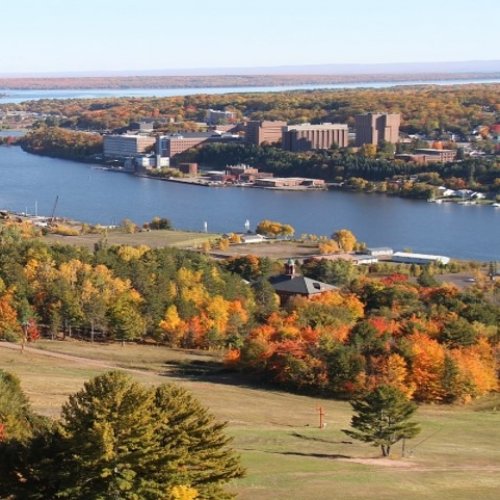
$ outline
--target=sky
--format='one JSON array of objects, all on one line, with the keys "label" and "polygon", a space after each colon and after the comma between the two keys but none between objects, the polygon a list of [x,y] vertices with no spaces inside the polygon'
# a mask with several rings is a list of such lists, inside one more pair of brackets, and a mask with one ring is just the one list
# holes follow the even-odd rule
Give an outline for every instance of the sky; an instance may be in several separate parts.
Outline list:
[{"label": "sky", "polygon": [[135,72],[163,69],[241,67],[350,63],[373,63],[500,60],[500,0],[465,1],[407,0],[152,0],[2,0],[0,8],[0,73],[128,71]]}]

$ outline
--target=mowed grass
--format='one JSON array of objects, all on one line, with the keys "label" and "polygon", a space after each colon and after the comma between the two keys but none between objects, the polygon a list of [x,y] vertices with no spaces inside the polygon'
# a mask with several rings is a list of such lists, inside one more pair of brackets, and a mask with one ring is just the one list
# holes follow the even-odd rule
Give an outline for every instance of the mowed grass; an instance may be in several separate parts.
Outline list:
[{"label": "mowed grass", "polygon": [[171,230],[164,230],[146,231],[130,234],[117,230],[110,230],[106,235],[102,234],[88,234],[76,236],[64,236],[53,234],[49,234],[42,239],[49,243],[59,243],[85,247],[89,249],[93,249],[95,244],[105,239],[109,245],[123,245],[136,246],[145,245],[151,248],[171,247],[186,248],[195,248],[200,246],[204,241],[217,239],[221,235],[207,233]]},{"label": "mowed grass", "polygon": [[[40,352],[22,354],[0,347],[0,366],[18,375],[36,410],[47,415],[56,416],[68,395],[80,389],[86,380],[115,366],[133,370],[131,374],[143,383],[177,382],[190,390],[220,419],[228,421],[228,429],[247,469],[246,477],[229,485],[243,499],[403,499],[496,499],[500,490],[500,412],[500,397],[492,397],[471,406],[421,406],[415,418],[421,423],[422,431],[417,438],[406,443],[407,457],[401,459],[401,444],[396,445],[393,460],[380,460],[378,449],[351,440],[340,431],[349,426],[351,407],[345,402],[308,397],[231,383],[231,375],[213,376],[209,373],[185,376],[171,367],[212,364],[218,357],[210,353],[198,353],[151,346],[90,345],[72,341],[60,342],[43,341],[36,344],[39,348],[60,355],[81,357],[67,359],[51,358]],[[327,427],[321,431],[318,427],[318,406],[323,406]]]}]

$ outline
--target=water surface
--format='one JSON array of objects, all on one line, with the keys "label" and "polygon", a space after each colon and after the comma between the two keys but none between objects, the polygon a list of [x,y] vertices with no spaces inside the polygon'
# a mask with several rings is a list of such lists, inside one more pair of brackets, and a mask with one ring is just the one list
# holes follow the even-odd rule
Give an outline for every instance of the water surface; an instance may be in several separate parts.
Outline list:
[{"label": "water surface", "polygon": [[397,249],[410,248],[414,251],[447,255],[459,258],[483,260],[500,260],[500,210],[487,206],[466,206],[454,204],[434,204],[373,194],[354,194],[335,191],[305,192],[290,192],[245,188],[212,188],[186,185],[136,177],[128,174],[103,170],[100,166],[28,154],[16,146],[0,147],[0,208],[34,213],[36,204],[39,214],[50,215],[56,196],[60,196],[56,215],[93,223],[116,224],[127,217],[140,224],[156,216],[169,217],[176,228],[201,231],[206,220],[209,231],[220,232],[243,231],[245,220],[250,220],[253,229],[261,219],[271,219],[291,224],[296,230],[296,234],[309,233],[328,235],[341,228],[350,228],[359,239],[371,246],[389,246]]},{"label": "water surface", "polygon": [[165,97],[201,94],[249,93],[274,92],[297,90],[372,88],[386,88],[401,85],[421,85],[425,84],[444,85],[457,85],[475,83],[499,83],[500,79],[471,79],[469,80],[425,80],[413,81],[367,82],[325,84],[292,85],[284,86],[270,86],[218,87],[206,87],[198,88],[194,87],[172,88],[142,88],[120,89],[71,89],[57,90],[53,89],[43,90],[18,90],[0,89],[0,104],[7,103],[19,103],[24,101],[46,99],[70,99],[128,97]]}]

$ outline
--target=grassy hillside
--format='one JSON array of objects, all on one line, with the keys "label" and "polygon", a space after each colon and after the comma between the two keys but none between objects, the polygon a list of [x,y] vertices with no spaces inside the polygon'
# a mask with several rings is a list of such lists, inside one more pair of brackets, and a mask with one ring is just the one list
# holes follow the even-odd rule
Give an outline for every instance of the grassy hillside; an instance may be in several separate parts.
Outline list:
[{"label": "grassy hillside", "polygon": [[[395,451],[394,459],[378,459],[378,449],[352,442],[340,431],[349,424],[351,412],[349,403],[302,396],[251,387],[219,370],[217,355],[149,346],[91,345],[68,341],[64,342],[41,341],[23,355],[0,342],[0,366],[17,374],[35,409],[43,414],[57,416],[61,404],[89,378],[113,367],[130,370],[142,382],[155,384],[164,381],[176,381],[192,391],[219,418],[229,421],[229,430],[248,470],[247,477],[232,486],[241,499],[356,499],[370,497],[380,499],[443,499],[496,498],[500,484],[500,436],[499,415],[500,401],[496,396],[467,407],[422,406],[415,417],[422,424],[422,434],[412,442],[407,443],[408,457],[401,460],[399,449]],[[327,428],[319,431],[317,409],[320,404],[325,409]]]}]

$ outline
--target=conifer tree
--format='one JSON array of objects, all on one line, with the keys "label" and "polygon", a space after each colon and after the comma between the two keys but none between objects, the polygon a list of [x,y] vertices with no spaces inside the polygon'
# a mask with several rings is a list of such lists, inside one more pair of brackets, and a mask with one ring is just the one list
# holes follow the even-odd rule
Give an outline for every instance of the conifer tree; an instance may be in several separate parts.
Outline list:
[{"label": "conifer tree", "polygon": [[16,376],[2,370],[0,370],[0,423],[2,431],[0,437],[0,441],[5,441],[11,439],[17,439],[24,441],[31,436],[36,417],[32,411],[29,402],[27,398],[21,389],[20,382]]},{"label": "conifer tree", "polygon": [[[231,479],[241,477],[244,472],[239,462],[239,457],[229,447],[231,440],[222,432],[227,424],[218,422],[191,394],[182,388],[171,384],[163,384],[156,389],[152,417],[156,424],[156,450],[155,467],[157,483],[162,484],[180,485],[189,484],[197,490],[201,498],[231,498],[223,490],[221,486]],[[160,466],[168,463],[167,467]]]},{"label": "conifer tree", "polygon": [[414,437],[421,431],[417,423],[408,421],[416,410],[417,406],[406,398],[402,392],[392,386],[382,385],[362,398],[350,403],[356,413],[351,420],[351,427],[356,430],[343,430],[348,436],[361,441],[369,443],[373,446],[380,447],[384,457],[389,456],[393,445],[402,439],[408,439]]},{"label": "conifer tree", "polygon": [[101,375],[86,383],[83,390],[71,396],[62,410],[63,447],[65,451],[66,464],[61,469],[63,487],[60,496],[72,498],[122,498],[132,499],[147,498],[148,480],[145,474],[149,459],[148,455],[153,445],[154,427],[151,418],[152,390],[144,388],[123,372],[115,371]]},{"label": "conifer tree", "polygon": [[157,389],[144,387],[122,372],[116,371],[101,375],[86,383],[81,391],[73,395],[63,407],[61,422],[36,434],[24,442],[16,441],[9,452],[0,441],[0,497],[5,493],[11,498],[36,500],[45,498],[151,500],[178,498],[222,499],[233,497],[222,489],[225,482],[243,475],[238,456],[229,447],[230,440],[223,432],[226,423],[217,423],[213,416],[187,391],[172,385],[161,385]]}]

